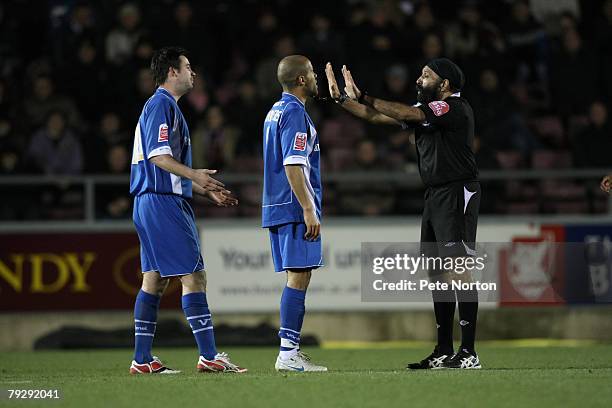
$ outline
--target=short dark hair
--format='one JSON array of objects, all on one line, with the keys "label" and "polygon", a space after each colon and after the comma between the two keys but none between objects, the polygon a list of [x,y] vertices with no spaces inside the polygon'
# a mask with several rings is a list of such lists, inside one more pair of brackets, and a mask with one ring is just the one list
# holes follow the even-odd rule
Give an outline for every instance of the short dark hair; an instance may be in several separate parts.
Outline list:
[{"label": "short dark hair", "polygon": [[154,52],[151,62],[151,66],[150,66],[156,86],[162,85],[167,79],[169,67],[172,67],[176,69],[180,69],[180,56],[187,56],[187,51],[180,47],[170,46],[172,47],[164,47]]}]

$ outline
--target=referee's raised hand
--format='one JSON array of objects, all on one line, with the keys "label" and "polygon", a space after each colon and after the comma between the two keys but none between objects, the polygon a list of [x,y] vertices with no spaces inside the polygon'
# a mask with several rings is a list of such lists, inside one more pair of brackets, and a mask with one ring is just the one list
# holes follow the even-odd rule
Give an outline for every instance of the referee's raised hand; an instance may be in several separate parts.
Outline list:
[{"label": "referee's raised hand", "polygon": [[330,62],[328,62],[325,67],[325,71],[328,83],[329,91],[331,98],[335,100],[339,99],[341,95],[339,89],[332,66]]},{"label": "referee's raised hand", "polygon": [[229,192],[225,188],[224,184],[210,176],[212,174],[216,174],[218,170],[200,169],[194,169],[194,175],[192,180],[203,188],[204,190],[214,192]]}]

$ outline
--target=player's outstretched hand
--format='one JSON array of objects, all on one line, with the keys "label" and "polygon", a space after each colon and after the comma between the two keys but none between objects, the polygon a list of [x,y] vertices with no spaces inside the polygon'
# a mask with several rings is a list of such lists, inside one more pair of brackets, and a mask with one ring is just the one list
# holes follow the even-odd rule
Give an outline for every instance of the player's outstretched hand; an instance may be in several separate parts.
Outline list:
[{"label": "player's outstretched hand", "polygon": [[329,61],[326,65],[325,70],[329,88],[329,92],[332,99],[336,100],[337,99],[341,97],[340,93],[333,70],[332,66],[330,62]]},{"label": "player's outstretched hand", "polygon": [[200,169],[194,169],[195,174],[193,178],[193,181],[202,187],[204,190],[214,192],[222,192],[229,193],[229,191],[224,188],[224,184],[210,176],[211,174],[215,174],[218,170]]},{"label": "player's outstretched hand", "polygon": [[360,98],[361,92],[356,85],[351,73],[347,68],[346,65],[343,65],[342,72],[345,84],[345,93],[352,99],[356,100]]},{"label": "player's outstretched hand", "polygon": [[600,186],[601,190],[609,194],[612,188],[612,174],[610,175],[606,175],[602,180]]},{"label": "player's outstretched hand", "polygon": [[307,240],[313,241],[319,238],[320,234],[320,222],[314,210],[305,210],[304,213],[304,220],[306,227],[306,232],[304,238]]},{"label": "player's outstretched hand", "polygon": [[230,193],[222,192],[214,192],[208,191],[208,198],[216,205],[220,207],[227,207],[234,206],[238,205],[238,199]]}]

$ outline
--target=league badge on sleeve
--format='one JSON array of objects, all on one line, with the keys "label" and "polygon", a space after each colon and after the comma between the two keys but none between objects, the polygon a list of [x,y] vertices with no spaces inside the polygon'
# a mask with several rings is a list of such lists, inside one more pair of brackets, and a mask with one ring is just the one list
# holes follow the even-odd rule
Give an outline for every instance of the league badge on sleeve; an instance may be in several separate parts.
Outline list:
[{"label": "league badge on sleeve", "polygon": [[307,134],[305,133],[297,132],[295,136],[294,145],[293,144],[293,149],[297,151],[304,151],[306,150],[307,140]]},{"label": "league badge on sleeve", "polygon": [[449,111],[450,108],[448,104],[444,101],[433,101],[428,104],[429,107],[433,112],[435,116],[441,116],[445,114]]},{"label": "league badge on sleeve", "polygon": [[168,135],[169,129],[168,125],[164,123],[159,126],[158,141],[159,142],[168,142]]}]

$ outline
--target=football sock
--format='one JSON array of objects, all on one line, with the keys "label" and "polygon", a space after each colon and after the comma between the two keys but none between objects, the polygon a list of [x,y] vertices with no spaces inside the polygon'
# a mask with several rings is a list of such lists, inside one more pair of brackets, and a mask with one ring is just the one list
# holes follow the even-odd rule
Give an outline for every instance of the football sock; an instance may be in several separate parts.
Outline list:
[{"label": "football sock", "polygon": [[217,354],[211,313],[208,306],[205,292],[188,293],[182,296],[182,308],[196,340],[199,350],[199,354],[208,360],[213,360]]},{"label": "football sock", "polygon": [[456,298],[453,290],[433,290],[432,295],[434,303],[434,310],[437,326],[437,343],[439,351],[440,351],[446,354],[452,354],[453,350],[453,325],[456,303]]},{"label": "football sock", "polygon": [[281,341],[279,354],[282,359],[287,359],[296,354],[299,349],[300,337],[300,333],[305,311],[305,299],[306,291],[291,288],[286,286],[283,291],[280,304],[280,325],[279,336]]},{"label": "football sock", "polygon": [[461,349],[467,349],[471,354],[475,352],[474,348],[476,328],[478,308],[478,292],[475,290],[463,290],[461,291],[457,291],[458,304],[461,330]]},{"label": "football sock", "polygon": [[134,360],[140,364],[151,362],[153,359],[151,350],[157,321],[157,314],[161,297],[153,295],[140,290],[136,298],[134,310],[135,334],[135,343]]}]

